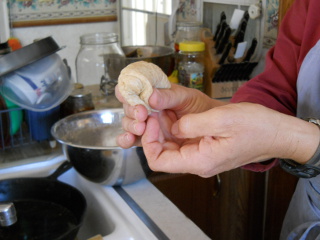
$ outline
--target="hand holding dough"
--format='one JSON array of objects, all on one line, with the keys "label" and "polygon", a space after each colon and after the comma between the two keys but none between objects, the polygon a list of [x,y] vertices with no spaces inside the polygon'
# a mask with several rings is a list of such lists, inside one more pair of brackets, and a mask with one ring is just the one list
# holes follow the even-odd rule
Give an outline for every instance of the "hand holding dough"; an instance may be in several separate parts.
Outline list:
[{"label": "hand holding dough", "polygon": [[157,65],[143,61],[138,61],[140,62],[135,62],[127,66],[122,70],[118,79],[118,84],[119,90],[122,95],[131,106],[142,104],[146,107],[149,113],[152,111],[148,103],[149,98],[153,91],[153,87],[158,88],[170,88],[171,85],[167,77],[161,69]]}]

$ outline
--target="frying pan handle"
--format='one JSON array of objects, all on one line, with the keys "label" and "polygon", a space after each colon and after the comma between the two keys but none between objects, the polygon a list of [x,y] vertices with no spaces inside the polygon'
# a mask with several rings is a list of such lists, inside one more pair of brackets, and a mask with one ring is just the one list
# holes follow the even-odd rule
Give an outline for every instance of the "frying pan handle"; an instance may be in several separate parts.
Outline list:
[{"label": "frying pan handle", "polygon": [[72,165],[70,161],[66,161],[62,163],[51,175],[46,178],[49,179],[55,179],[55,180],[61,175],[70,169],[71,169]]}]

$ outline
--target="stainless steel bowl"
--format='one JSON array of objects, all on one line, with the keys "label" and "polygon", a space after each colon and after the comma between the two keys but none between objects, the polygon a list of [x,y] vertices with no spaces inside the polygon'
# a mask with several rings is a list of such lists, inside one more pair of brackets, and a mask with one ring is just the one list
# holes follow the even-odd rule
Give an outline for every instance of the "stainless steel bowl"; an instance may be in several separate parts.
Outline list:
[{"label": "stainless steel bowl", "polygon": [[175,62],[174,50],[172,48],[164,46],[153,46],[146,45],[142,46],[122,46],[122,49],[126,57],[116,54],[104,54],[104,60],[106,71],[108,74],[108,79],[112,84],[112,80],[117,80],[120,74],[121,70],[131,63],[139,61],[145,61],[150,62],[158,66],[162,69],[165,74],[169,76],[172,72],[174,68]]},{"label": "stainless steel bowl", "polygon": [[[172,48],[164,46],[156,46],[147,45],[143,46],[122,46],[122,49],[125,55],[127,56],[125,60],[125,65],[129,65],[129,64],[134,62],[141,61],[141,60],[153,63],[161,68],[165,74],[170,75],[173,70],[174,66],[174,51]],[[132,54],[134,52],[140,52],[137,54]],[[130,56],[131,55],[131,57],[127,57]]]},{"label": "stainless steel bowl", "polygon": [[53,125],[51,132],[54,138],[58,141],[63,144],[63,150],[65,155],[71,162],[76,171],[88,180],[106,185],[122,185],[130,183],[146,177],[150,170],[148,167],[147,162],[141,147],[134,147],[127,149],[120,148],[116,143],[116,136],[122,132],[121,124],[121,120],[124,115],[123,109],[117,108],[116,109],[96,110],[83,112],[71,115],[59,121]]}]

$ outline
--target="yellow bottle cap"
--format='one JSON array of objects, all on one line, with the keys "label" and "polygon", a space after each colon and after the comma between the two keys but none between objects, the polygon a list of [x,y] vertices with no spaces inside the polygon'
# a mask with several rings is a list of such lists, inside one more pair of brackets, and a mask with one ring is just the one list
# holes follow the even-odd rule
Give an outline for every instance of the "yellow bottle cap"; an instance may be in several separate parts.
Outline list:
[{"label": "yellow bottle cap", "polygon": [[180,51],[193,52],[198,52],[203,51],[205,50],[205,46],[204,42],[198,41],[184,41],[179,43],[179,49]]}]

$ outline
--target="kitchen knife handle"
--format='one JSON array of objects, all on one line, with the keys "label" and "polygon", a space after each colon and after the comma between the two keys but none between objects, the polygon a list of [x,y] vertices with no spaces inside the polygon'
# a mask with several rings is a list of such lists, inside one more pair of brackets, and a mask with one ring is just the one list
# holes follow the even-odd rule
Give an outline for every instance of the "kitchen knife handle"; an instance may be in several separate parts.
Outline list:
[{"label": "kitchen knife handle", "polygon": [[218,63],[220,64],[220,65],[224,63],[229,54],[230,51],[232,47],[232,42],[231,44],[230,40],[225,48],[223,53]]},{"label": "kitchen knife handle", "polygon": [[216,41],[217,40],[217,36],[221,28],[221,24],[220,22],[217,26],[215,33],[213,37],[213,41]]},{"label": "kitchen knife handle", "polygon": [[216,49],[217,47],[218,46],[221,39],[222,38],[226,28],[228,27],[228,25],[224,19],[222,23],[221,22],[221,27],[216,40],[215,47]]},{"label": "kitchen knife handle", "polygon": [[243,62],[249,62],[256,48],[257,44],[258,43],[256,38],[253,38],[250,48],[249,48],[245,57],[243,60]]},{"label": "kitchen knife handle", "polygon": [[232,28],[228,27],[227,28],[225,31],[224,35],[219,44],[217,48],[217,54],[219,54],[223,52],[225,46],[228,41],[231,34],[231,29]]},{"label": "kitchen knife handle", "polygon": [[245,32],[241,31],[235,36],[234,43],[234,48],[236,49],[239,43],[242,42],[243,42],[244,38],[244,33]]},{"label": "kitchen knife handle", "polygon": [[246,19],[244,20],[249,21],[250,16],[248,11],[245,11],[244,16],[243,14],[243,19]]},{"label": "kitchen knife handle", "polygon": [[221,28],[223,20],[224,21],[226,21],[226,15],[224,11],[222,11],[220,15],[220,20],[217,26],[213,39],[215,42],[217,39],[217,37]]}]

